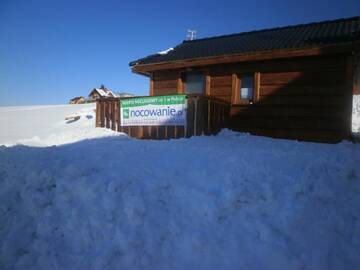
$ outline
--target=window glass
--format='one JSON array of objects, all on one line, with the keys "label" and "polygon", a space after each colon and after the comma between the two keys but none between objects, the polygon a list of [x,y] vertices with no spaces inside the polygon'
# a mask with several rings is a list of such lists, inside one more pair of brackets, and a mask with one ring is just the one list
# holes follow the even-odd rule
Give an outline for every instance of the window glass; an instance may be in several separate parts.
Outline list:
[{"label": "window glass", "polygon": [[205,77],[203,74],[195,73],[188,73],[190,74],[186,74],[185,81],[185,85],[186,85],[185,89],[186,89],[185,93],[188,94],[204,94],[204,87]]},{"label": "window glass", "polygon": [[254,78],[253,76],[252,76],[241,76],[240,79],[240,99],[249,100],[253,99]]}]

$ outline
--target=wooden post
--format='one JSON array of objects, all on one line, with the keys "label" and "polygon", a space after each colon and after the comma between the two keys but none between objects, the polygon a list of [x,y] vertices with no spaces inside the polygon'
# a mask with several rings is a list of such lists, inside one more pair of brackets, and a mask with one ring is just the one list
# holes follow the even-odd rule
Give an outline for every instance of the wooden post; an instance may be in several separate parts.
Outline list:
[{"label": "wooden post", "polygon": [[150,87],[149,92],[150,96],[153,96],[154,94],[154,73],[151,73],[150,80]]},{"label": "wooden post", "polygon": [[198,97],[197,95],[194,99],[194,130],[193,135],[195,135],[196,137],[197,133],[197,119],[198,115],[197,111],[198,107]]},{"label": "wooden post", "polygon": [[118,125],[119,121],[119,101],[117,100],[115,101],[114,102],[114,114],[115,130],[118,131],[119,131],[119,123]]},{"label": "wooden post", "polygon": [[182,76],[181,72],[178,73],[177,84],[177,93],[180,94],[184,94],[184,90]]},{"label": "wooden post", "polygon": [[205,88],[205,92],[206,96],[210,96],[211,94],[211,75],[210,77],[209,72],[206,76]]},{"label": "wooden post", "polygon": [[118,128],[119,126],[118,131],[123,132],[124,132],[124,127],[121,126],[121,102],[119,98],[118,105]]},{"label": "wooden post", "polygon": [[110,108],[108,100],[104,100],[105,110],[105,126],[106,128],[110,128],[110,119],[109,106]]},{"label": "wooden post", "polygon": [[360,52],[356,53],[355,52],[353,59],[354,59],[353,68],[353,74],[354,72],[353,81],[353,95],[360,95]]},{"label": "wooden post", "polygon": [[260,72],[255,72],[254,77],[254,102],[255,102],[259,101],[260,97]]},{"label": "wooden post", "polygon": [[95,125],[96,127],[100,127],[101,126],[100,123],[100,103],[97,99],[96,104],[96,121]]},{"label": "wooden post", "polygon": [[98,100],[100,107],[99,106],[100,110],[99,112],[100,114],[100,127],[104,128],[105,126],[105,110],[104,101],[102,100]]},{"label": "wooden post", "polygon": [[238,103],[238,93],[239,95],[237,87],[238,83],[238,78],[236,74],[232,74],[232,84],[231,99],[231,103],[234,104]]},{"label": "wooden post", "polygon": [[112,106],[111,107],[111,129],[115,131],[116,131],[116,123],[115,108],[116,104],[114,103],[117,101],[113,100],[111,102]]},{"label": "wooden post", "polygon": [[352,105],[353,101],[354,83],[354,66],[355,68],[354,61],[354,55],[352,55],[347,57],[346,72],[346,88],[345,97],[346,101],[345,108],[345,113],[343,137],[342,139],[347,139],[351,138],[352,134]]},{"label": "wooden post", "polygon": [[144,126],[139,126],[138,129],[138,137],[139,139],[143,139],[144,137]]}]

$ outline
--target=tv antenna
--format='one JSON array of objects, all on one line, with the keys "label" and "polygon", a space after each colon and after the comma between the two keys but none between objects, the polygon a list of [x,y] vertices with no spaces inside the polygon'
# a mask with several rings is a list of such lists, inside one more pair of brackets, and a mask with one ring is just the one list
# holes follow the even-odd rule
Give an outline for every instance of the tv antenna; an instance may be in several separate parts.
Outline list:
[{"label": "tv antenna", "polygon": [[192,40],[196,39],[197,30],[193,30],[189,29],[187,31],[187,36],[188,40]]}]

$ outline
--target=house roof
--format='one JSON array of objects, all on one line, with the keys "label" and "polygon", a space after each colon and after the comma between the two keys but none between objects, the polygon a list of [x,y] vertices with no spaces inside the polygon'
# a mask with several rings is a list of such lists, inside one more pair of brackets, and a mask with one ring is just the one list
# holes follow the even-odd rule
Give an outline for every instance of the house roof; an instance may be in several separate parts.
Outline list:
[{"label": "house roof", "polygon": [[71,99],[70,100],[70,101],[74,101],[80,99],[84,99],[84,97],[82,96],[78,96],[80,97],[75,97]]},{"label": "house roof", "polygon": [[225,55],[240,54],[244,54],[267,51],[271,51],[287,49],[298,49],[303,48],[318,47],[335,44],[356,41],[360,41],[360,17],[355,17],[304,24],[275,28],[213,37],[184,41],[172,49],[151,55],[129,63],[130,66],[168,62]]},{"label": "house roof", "polygon": [[90,96],[92,95],[95,90],[101,97],[117,97],[117,95],[112,92],[112,91],[108,89],[98,88],[94,88],[89,95]]}]

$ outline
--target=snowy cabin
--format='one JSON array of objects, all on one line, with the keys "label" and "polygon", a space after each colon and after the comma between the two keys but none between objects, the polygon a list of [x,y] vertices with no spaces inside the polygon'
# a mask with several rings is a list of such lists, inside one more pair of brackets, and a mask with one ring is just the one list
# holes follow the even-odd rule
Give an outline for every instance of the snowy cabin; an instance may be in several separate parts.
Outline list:
[{"label": "snowy cabin", "polygon": [[69,102],[69,104],[82,104],[86,102],[85,98],[83,96],[79,96],[79,97],[72,98]]},{"label": "snowy cabin", "polygon": [[228,104],[230,109],[219,113],[227,113],[218,117],[227,119],[224,127],[253,134],[310,141],[333,142],[351,138],[352,98],[356,95],[360,95],[359,65],[360,53],[360,17],[348,18],[226,35],[185,41],[171,49],[142,58],[130,63],[133,72],[149,77],[149,92],[151,96],[160,95],[185,94],[189,96],[195,95],[212,98]]},{"label": "snowy cabin", "polygon": [[117,97],[117,95],[113,93],[110,89],[106,88],[103,84],[100,88],[95,88],[90,92],[89,96],[89,100],[90,102],[98,100],[100,98],[112,98]]}]

